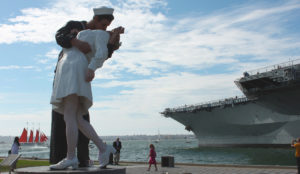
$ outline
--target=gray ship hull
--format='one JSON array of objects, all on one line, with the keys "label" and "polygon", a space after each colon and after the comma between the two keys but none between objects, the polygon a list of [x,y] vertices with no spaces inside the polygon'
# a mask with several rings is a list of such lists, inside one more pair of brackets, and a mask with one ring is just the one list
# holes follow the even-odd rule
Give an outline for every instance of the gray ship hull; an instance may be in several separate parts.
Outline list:
[{"label": "gray ship hull", "polygon": [[199,141],[199,146],[236,146],[257,147],[261,146],[266,147],[280,146],[278,147],[289,146],[291,140],[300,137],[300,116],[286,115],[274,112],[269,109],[256,104],[256,101],[250,101],[240,104],[214,108],[210,110],[204,110],[181,112],[170,112],[164,115],[177,121],[186,126],[186,129],[191,130],[196,136]]},{"label": "gray ship hull", "polygon": [[300,115],[300,85],[295,85],[297,86],[290,86],[285,88],[277,89],[272,90],[260,93],[258,93],[256,97],[258,98],[257,103],[263,106],[280,113],[285,114],[292,115],[296,115],[294,114]]}]

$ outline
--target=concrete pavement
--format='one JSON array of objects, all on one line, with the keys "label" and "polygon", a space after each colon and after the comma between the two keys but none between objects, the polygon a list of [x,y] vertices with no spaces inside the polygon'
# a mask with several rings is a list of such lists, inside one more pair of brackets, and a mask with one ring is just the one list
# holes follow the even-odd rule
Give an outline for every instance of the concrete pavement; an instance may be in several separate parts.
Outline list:
[{"label": "concrete pavement", "polygon": [[241,167],[235,166],[215,166],[217,165],[211,166],[207,166],[203,165],[199,166],[195,165],[191,166],[187,165],[177,165],[176,164],[174,168],[162,167],[158,166],[158,171],[154,171],[154,166],[152,166],[151,170],[147,171],[148,166],[146,165],[135,165],[131,166],[127,166],[126,169],[126,174],[297,174],[297,169],[294,167],[276,167],[272,168],[269,166],[247,166],[239,166]]},{"label": "concrete pavement", "polygon": [[[175,167],[161,167],[159,163],[158,166],[158,171],[154,171],[154,166],[152,166],[151,170],[147,172],[148,165],[140,163],[121,163],[121,165],[119,166],[109,166],[109,168],[122,168],[126,167],[126,174],[297,174],[297,170],[295,166],[290,167],[282,166],[249,166],[229,165],[209,165],[187,164],[175,164]],[[0,173],[3,174],[8,174],[7,172],[5,173]]]}]

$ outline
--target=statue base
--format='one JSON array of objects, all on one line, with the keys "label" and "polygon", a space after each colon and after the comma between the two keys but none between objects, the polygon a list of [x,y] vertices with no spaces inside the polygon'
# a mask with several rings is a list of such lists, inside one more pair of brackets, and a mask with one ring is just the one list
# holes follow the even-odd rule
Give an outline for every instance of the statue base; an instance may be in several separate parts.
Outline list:
[{"label": "statue base", "polygon": [[62,170],[51,170],[50,171],[49,166],[42,166],[38,167],[34,167],[20,168],[15,170],[14,173],[17,174],[126,174],[126,168],[112,168],[100,169],[100,168],[96,166],[92,167],[79,168],[75,170],[70,169]]}]

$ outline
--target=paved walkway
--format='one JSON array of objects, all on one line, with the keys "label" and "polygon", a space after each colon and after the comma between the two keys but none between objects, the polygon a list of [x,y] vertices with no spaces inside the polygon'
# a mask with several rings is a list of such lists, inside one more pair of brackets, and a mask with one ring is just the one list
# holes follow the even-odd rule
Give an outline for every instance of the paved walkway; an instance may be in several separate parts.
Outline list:
[{"label": "paved walkway", "polygon": [[263,166],[255,167],[240,166],[240,167],[230,166],[232,167],[218,166],[193,166],[181,165],[177,165],[173,168],[162,167],[158,166],[158,171],[154,171],[154,166],[152,166],[151,171],[147,171],[148,166],[146,165],[136,165],[132,166],[128,166],[126,169],[126,174],[297,174],[296,168],[291,167],[291,168],[286,167],[284,168],[280,168],[278,167],[273,169],[268,166],[264,168]]},{"label": "paved walkway", "polygon": [[[210,165],[212,166],[206,165],[175,165],[175,167],[160,167],[160,165],[158,165],[158,171],[154,171],[154,166],[152,166],[151,170],[147,171],[148,166],[144,164],[129,164],[125,163],[127,164],[122,164],[122,166],[108,166],[111,168],[126,167],[126,174],[297,174],[297,172],[296,167],[280,167],[274,166],[276,167],[264,166],[236,166]],[[1,174],[8,174],[7,172],[5,173],[1,172]]]}]

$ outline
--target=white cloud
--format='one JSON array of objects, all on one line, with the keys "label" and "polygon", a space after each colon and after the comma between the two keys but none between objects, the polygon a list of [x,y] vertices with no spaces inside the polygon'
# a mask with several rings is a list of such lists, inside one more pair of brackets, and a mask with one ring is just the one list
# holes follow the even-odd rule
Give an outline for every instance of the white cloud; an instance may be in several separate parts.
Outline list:
[{"label": "white cloud", "polygon": [[[300,6],[299,1],[287,1],[286,3],[271,5],[260,7],[255,4],[244,7],[240,7],[231,11],[221,11],[205,16],[194,16],[187,18],[178,19],[174,21],[164,14],[159,12],[152,12],[153,8],[167,6],[166,2],[161,0],[149,0],[137,1],[133,0],[121,1],[116,4],[112,4],[109,0],[99,2],[95,0],[91,1],[84,0],[78,1],[65,0],[54,2],[47,7],[43,8],[29,8],[21,11],[22,15],[9,19],[10,23],[6,24],[1,24],[0,28],[6,35],[0,38],[0,43],[11,43],[21,41],[27,41],[36,43],[41,42],[53,42],[55,32],[69,20],[87,20],[91,19],[92,13],[92,7],[103,5],[112,6],[115,8],[115,14],[116,18],[111,27],[122,25],[126,28],[126,34],[122,37],[123,45],[119,51],[114,56],[115,64],[108,67],[115,69],[143,75],[151,75],[154,67],[159,69],[172,66],[173,65],[199,69],[205,68],[219,64],[230,64],[239,66],[243,60],[242,56],[247,56],[247,61],[250,62],[259,59],[272,63],[283,59],[290,50],[296,49],[300,46],[300,42],[292,35],[281,31],[285,29],[282,23],[286,21],[287,14],[292,12],[296,13]],[[104,78],[115,77],[115,75],[107,74]],[[43,59],[42,63],[48,62]],[[163,62],[166,64],[156,63],[158,62]],[[277,33],[276,37],[272,36]],[[96,77],[100,78],[100,74]]]},{"label": "white cloud", "polygon": [[251,12],[244,15],[240,17],[235,21],[233,22],[244,22],[252,20],[258,20],[267,17],[282,13],[287,12],[294,10],[298,10],[300,8],[300,4],[298,2],[294,1],[295,2],[291,1],[290,2],[286,1],[288,2],[283,6],[273,7],[274,8],[259,9],[255,10],[257,9],[252,10]]},{"label": "white cloud", "polygon": [[1,135],[20,135],[22,130],[28,122],[30,129],[34,123],[35,130],[40,125],[41,130],[48,135],[50,134],[51,122],[51,106],[49,103],[49,98],[50,98],[49,94],[44,92],[44,91],[48,89],[44,89],[43,93],[35,92],[30,93],[26,91],[21,90],[10,92],[5,92],[0,93],[0,102],[1,106],[0,111],[0,125],[3,129],[0,132]]},{"label": "white cloud", "polygon": [[[145,80],[119,81],[114,81],[98,84],[96,83],[92,86],[96,87],[95,92],[98,88],[97,87],[103,88],[124,87],[131,88],[122,91],[120,96],[118,94],[115,96],[117,101],[120,101],[119,97],[125,97],[124,102],[128,102],[128,100],[135,98],[138,102],[132,104],[133,108],[140,100],[145,100],[150,101],[155,105],[157,104],[158,107],[167,107],[171,104],[176,106],[182,104],[191,104],[195,103],[219,98],[220,97],[229,97],[233,95],[240,95],[241,93],[234,84],[234,80],[236,80],[241,74],[227,74],[205,75],[201,75],[189,73],[180,73],[178,74],[168,74],[167,76],[154,78]],[[180,96],[181,100],[179,103],[169,102],[163,104],[159,101],[152,102],[152,100],[159,100],[164,101],[164,99],[176,101]],[[212,91],[208,94],[207,91]],[[226,90],[226,93],[221,92]],[[215,94],[215,97],[211,96]],[[191,100],[192,97],[195,100]]]},{"label": "white cloud", "polygon": [[[232,82],[245,71],[288,60],[290,58],[299,58],[299,49],[300,44],[298,32],[291,32],[283,25],[290,20],[290,16],[299,17],[299,12],[300,5],[299,1],[286,1],[281,4],[270,4],[263,6],[252,4],[245,7],[241,6],[232,10],[226,9],[206,15],[194,15],[184,18],[175,19],[161,12],[154,12],[154,8],[163,8],[167,5],[165,1],[147,0],[135,0],[119,1],[116,5],[107,0],[102,1],[92,0],[66,0],[52,2],[45,8],[30,8],[22,10],[20,15],[9,19],[8,23],[0,24],[1,31],[6,34],[0,38],[0,44],[11,44],[22,41],[35,43],[48,42],[54,43],[55,32],[69,20],[89,20],[92,16],[92,7],[104,5],[115,7],[115,20],[110,28],[121,25],[126,28],[126,32],[121,38],[123,44],[120,50],[114,53],[113,58],[108,60],[102,69],[97,71],[94,87],[95,93],[102,88],[126,87],[120,92],[104,98],[95,98],[95,103],[91,110],[91,119],[97,131],[106,134],[132,134],[138,131],[156,130],[162,127],[171,127],[161,131],[162,133],[172,131],[184,132],[175,129],[184,128],[174,121],[162,118],[159,114],[164,108],[180,106],[186,104],[193,104],[242,94]],[[47,65],[47,71],[51,69],[50,77],[53,78],[53,70],[59,50],[50,49],[39,62]],[[207,72],[208,75],[189,73],[191,69],[198,71],[216,66],[225,67],[221,65],[227,65],[232,73],[225,74],[214,71]],[[12,66],[0,66],[0,70],[19,69],[34,69],[30,66],[10,65]],[[134,80],[136,74],[147,77],[149,79],[121,81],[124,76],[130,76]],[[3,113],[3,119],[13,122],[20,114],[10,114],[5,117]],[[100,85],[98,79],[111,79],[112,81]],[[34,119],[40,113],[32,112],[26,117]],[[48,111],[44,111],[45,117],[50,118]],[[120,126],[120,129],[113,128],[111,128]],[[23,116],[19,117],[23,120]]]},{"label": "white cloud", "polygon": [[[113,132],[116,131],[123,132],[112,128],[110,123],[113,123],[117,127],[121,127],[126,132],[137,132],[141,133],[145,132],[149,129],[155,130],[159,129],[164,133],[170,133],[174,131],[178,133],[187,133],[182,126],[170,119],[163,118],[159,113],[168,107],[177,107],[186,104],[194,104],[219,99],[223,97],[233,97],[231,96],[242,95],[233,82],[239,75],[227,75],[223,74],[213,75],[200,75],[188,73],[182,73],[178,74],[168,74],[167,76],[146,80],[120,81],[113,81],[106,83],[97,84],[93,85],[94,92],[101,91],[101,88],[126,87],[130,89],[123,90],[118,94],[103,97],[94,95],[96,101],[92,107],[91,110],[93,121],[104,133],[108,129]],[[165,128],[164,124],[173,126]],[[97,101],[97,97],[102,99],[101,101]]]},{"label": "white cloud", "polygon": [[22,69],[26,70],[27,69],[37,69],[33,66],[25,66],[13,65],[9,65],[7,66],[0,66],[0,70],[9,70]]},{"label": "white cloud", "polygon": [[27,126],[27,122],[30,129],[32,128],[36,129],[40,127],[40,130],[44,132],[48,135],[50,135],[50,133],[51,125],[48,123],[51,123],[51,118],[50,113],[51,115],[51,111],[50,109],[48,110],[41,111],[36,111],[29,113],[14,113],[13,111],[10,113],[0,113],[1,122],[0,123],[0,127],[2,128],[1,133],[1,135],[12,136],[16,136],[21,135],[23,128]]},{"label": "white cloud", "polygon": [[[223,11],[219,13],[206,16],[199,16],[180,19],[172,23],[166,16],[158,17],[158,22],[152,22],[146,18],[136,20],[137,25],[126,27],[128,32],[124,35],[123,40],[124,46],[113,58],[117,63],[113,65],[119,70],[125,70],[129,72],[144,75],[151,75],[154,69],[170,68],[174,65],[187,68],[202,69],[222,64],[233,65],[238,72],[243,68],[249,69],[253,67],[247,67],[248,64],[255,63],[259,60],[265,64],[272,64],[287,61],[289,56],[293,56],[300,45],[298,38],[299,34],[296,36],[286,31],[283,24],[289,16],[289,13],[296,13],[299,8],[299,2],[293,1],[293,3],[280,4],[280,6],[268,7],[261,8],[254,5],[248,8],[242,8],[234,10],[234,12]],[[127,18],[133,18],[138,14],[128,14]],[[155,14],[146,14],[149,16],[155,16]],[[256,67],[261,65],[257,62]]]},{"label": "white cloud", "polygon": [[47,57],[51,59],[57,59],[58,55],[60,51],[61,50],[55,49],[51,49],[50,51],[46,53],[46,57]]},{"label": "white cloud", "polygon": [[48,67],[50,63],[52,65],[51,67],[53,70],[53,62],[57,62],[58,56],[60,52],[60,50],[56,49],[52,49],[46,53],[44,54],[46,55],[39,56],[39,58],[37,60],[38,63],[44,64],[48,64]]}]

